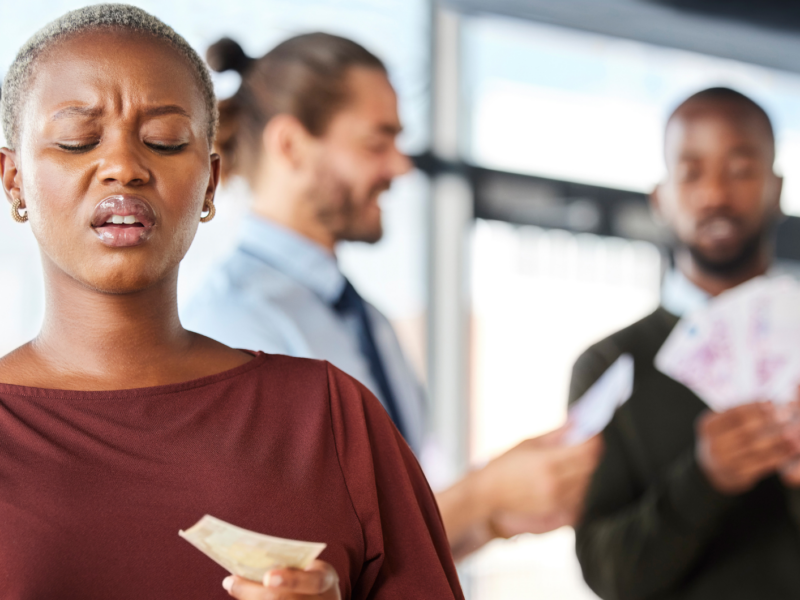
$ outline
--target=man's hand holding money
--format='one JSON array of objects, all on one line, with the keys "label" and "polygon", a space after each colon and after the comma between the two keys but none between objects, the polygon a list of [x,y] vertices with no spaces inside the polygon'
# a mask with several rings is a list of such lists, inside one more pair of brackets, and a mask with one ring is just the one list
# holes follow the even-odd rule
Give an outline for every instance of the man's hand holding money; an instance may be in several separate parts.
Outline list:
[{"label": "man's hand holding money", "polygon": [[[796,419],[788,420],[782,417],[781,411],[770,402],[758,402],[738,406],[719,413],[708,411],[698,421],[696,456],[699,465],[713,487],[722,493],[732,495],[743,493],[749,490],[765,477],[778,471],[800,457],[800,422]],[[799,485],[800,477],[796,477]]]},{"label": "man's hand holding money", "polygon": [[337,574],[331,565],[323,561],[315,560],[307,569],[303,570],[294,568],[274,569],[266,573],[261,583],[254,582],[239,576],[232,575],[223,580],[223,586],[232,597],[242,600],[341,600]]},{"label": "man's hand holding money", "polygon": [[[524,532],[543,533],[564,525],[574,525],[581,514],[588,484],[602,454],[603,444],[600,434],[574,445],[568,445],[563,442],[565,430],[558,430],[546,435],[524,441],[494,460],[487,469],[487,489],[492,490],[495,508],[489,516],[495,534],[504,537],[510,537]],[[485,505],[491,506],[488,500]]]}]

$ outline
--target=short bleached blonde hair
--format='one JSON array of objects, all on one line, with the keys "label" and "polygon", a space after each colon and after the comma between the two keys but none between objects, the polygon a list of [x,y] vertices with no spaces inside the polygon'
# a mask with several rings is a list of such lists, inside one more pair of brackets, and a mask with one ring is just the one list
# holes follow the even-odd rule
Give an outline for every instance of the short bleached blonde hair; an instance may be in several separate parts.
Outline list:
[{"label": "short bleached blonde hair", "polygon": [[186,58],[196,77],[206,105],[208,138],[210,147],[215,139],[218,117],[217,103],[210,74],[204,61],[182,36],[156,17],[137,7],[124,4],[99,4],[71,11],[40,29],[22,46],[7,73],[3,83],[0,104],[3,132],[9,147],[14,150],[19,144],[21,113],[27,90],[38,58],[57,43],[69,37],[92,30],[107,28],[116,28],[144,34],[166,42]]}]

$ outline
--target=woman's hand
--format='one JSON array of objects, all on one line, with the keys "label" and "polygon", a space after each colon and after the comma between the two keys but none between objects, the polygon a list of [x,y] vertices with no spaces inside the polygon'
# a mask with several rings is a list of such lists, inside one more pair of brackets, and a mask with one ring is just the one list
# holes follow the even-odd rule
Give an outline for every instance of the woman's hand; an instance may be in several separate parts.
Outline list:
[{"label": "woman's hand", "polygon": [[330,564],[323,561],[316,560],[305,570],[291,568],[271,570],[265,574],[263,585],[237,576],[230,576],[223,580],[223,586],[232,597],[242,600],[341,600],[338,575],[335,570]]}]

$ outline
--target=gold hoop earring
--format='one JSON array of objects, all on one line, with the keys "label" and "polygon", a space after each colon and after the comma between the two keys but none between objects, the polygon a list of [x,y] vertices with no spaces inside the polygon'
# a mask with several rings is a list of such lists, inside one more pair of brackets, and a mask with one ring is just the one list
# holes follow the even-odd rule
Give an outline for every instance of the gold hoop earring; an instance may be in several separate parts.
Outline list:
[{"label": "gold hoop earring", "polygon": [[203,209],[205,212],[207,209],[207,213],[204,217],[201,210],[200,222],[206,223],[212,220],[215,216],[216,210],[213,200],[204,202]]},{"label": "gold hoop earring", "polygon": [[18,223],[24,223],[28,221],[28,214],[26,208],[24,213],[20,213],[20,208],[22,204],[22,200],[18,197],[12,204],[11,209],[11,213],[14,220]]}]

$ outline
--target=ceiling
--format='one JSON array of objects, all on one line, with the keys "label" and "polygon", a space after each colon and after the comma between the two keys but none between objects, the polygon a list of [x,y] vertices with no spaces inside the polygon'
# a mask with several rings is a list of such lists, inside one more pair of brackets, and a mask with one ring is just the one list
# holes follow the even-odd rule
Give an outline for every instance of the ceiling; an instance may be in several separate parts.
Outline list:
[{"label": "ceiling", "polygon": [[784,0],[763,0],[756,2],[749,0],[641,0],[647,2],[668,6],[679,10],[707,15],[713,17],[733,20],[749,24],[796,32],[800,32],[800,4]]},{"label": "ceiling", "polygon": [[782,0],[631,0],[441,0],[447,5],[463,12],[499,14],[702,53],[800,73],[800,3]]}]

